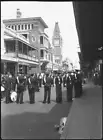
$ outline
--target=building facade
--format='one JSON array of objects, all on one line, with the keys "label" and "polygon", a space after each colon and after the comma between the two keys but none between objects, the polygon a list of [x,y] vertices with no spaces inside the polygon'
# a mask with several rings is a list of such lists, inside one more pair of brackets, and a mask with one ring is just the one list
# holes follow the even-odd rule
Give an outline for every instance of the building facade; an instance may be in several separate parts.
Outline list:
[{"label": "building facade", "polygon": [[[37,62],[38,61],[35,66],[29,65],[29,69],[31,70],[31,73],[36,72],[42,72],[46,70],[47,69],[52,69],[52,51],[53,53],[51,46],[48,36],[44,31],[46,27],[47,29],[48,27],[41,17],[34,17],[26,18],[22,18],[22,15],[19,9],[17,9],[17,12],[16,19],[11,19],[3,20],[4,25],[6,26],[6,30],[9,30],[9,32],[14,32],[15,35],[19,36],[19,38],[22,38],[23,43],[22,43],[19,41],[15,41],[15,37],[12,38],[12,42],[7,36],[7,40],[5,35],[5,39],[6,45],[7,47],[9,43],[10,44],[9,46],[15,46],[15,44],[18,45],[18,49],[16,51],[18,50],[18,57],[22,57],[26,59],[29,59],[25,56],[29,56],[30,55],[34,60],[35,58]],[[12,56],[8,50],[6,50],[6,55],[9,54],[9,56]],[[24,43],[25,42],[29,43],[28,44],[28,45]],[[49,64],[48,68],[47,65],[47,64]],[[11,45],[10,43],[7,42],[11,42]],[[32,50],[30,49],[31,47],[32,49]],[[32,60],[31,58],[30,62]],[[29,44],[29,48],[28,46]],[[10,47],[12,48],[14,47]],[[13,51],[15,50],[11,50]],[[27,69],[26,67],[25,69]],[[23,45],[24,44],[26,45]]]},{"label": "building facade", "polygon": [[31,45],[22,35],[18,34],[10,29],[4,26],[3,31],[4,35],[3,33],[2,39],[3,43],[1,45],[3,49],[1,49],[1,73],[4,73],[9,72],[13,74],[17,74],[17,72],[21,72],[19,71],[26,73],[24,74],[30,73],[31,69],[29,68],[37,67],[38,65],[38,57],[35,57],[31,54],[36,53],[37,53],[38,50]]}]

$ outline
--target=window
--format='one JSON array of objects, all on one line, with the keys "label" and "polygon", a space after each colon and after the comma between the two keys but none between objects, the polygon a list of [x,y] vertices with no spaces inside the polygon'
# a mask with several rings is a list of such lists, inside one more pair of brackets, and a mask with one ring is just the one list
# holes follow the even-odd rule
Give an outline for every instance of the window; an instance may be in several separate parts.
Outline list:
[{"label": "window", "polygon": [[15,30],[17,30],[17,25],[15,25]]},{"label": "window", "polygon": [[43,44],[43,36],[40,36],[40,44]]},{"label": "window", "polygon": [[27,25],[25,23],[25,30],[27,30]]},{"label": "window", "polygon": [[26,38],[27,38],[27,34],[21,34]]},{"label": "window", "polygon": [[22,24],[22,31],[24,29]]},{"label": "window", "polygon": [[32,25],[32,30],[33,28],[33,23]]},{"label": "window", "polygon": [[14,28],[13,24],[11,28],[13,29]]},{"label": "window", "polygon": [[30,24],[28,24],[28,29],[30,29]]},{"label": "window", "polygon": [[43,50],[40,50],[40,57],[44,57],[44,55]]},{"label": "window", "polygon": [[18,25],[18,30],[20,30],[20,25]]}]

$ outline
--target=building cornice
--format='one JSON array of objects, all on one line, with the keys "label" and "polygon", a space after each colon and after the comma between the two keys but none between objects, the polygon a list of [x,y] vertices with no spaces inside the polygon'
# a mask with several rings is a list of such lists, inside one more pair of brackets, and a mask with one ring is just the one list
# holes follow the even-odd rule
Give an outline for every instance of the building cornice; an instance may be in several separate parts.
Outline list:
[{"label": "building cornice", "polygon": [[12,23],[15,22],[13,23],[17,22],[21,22],[19,23],[24,22],[33,22],[37,20],[38,20],[43,24],[45,28],[49,28],[48,27],[47,25],[41,17],[32,17],[28,18],[21,18],[13,19],[9,19],[3,20],[4,25],[6,23]]}]

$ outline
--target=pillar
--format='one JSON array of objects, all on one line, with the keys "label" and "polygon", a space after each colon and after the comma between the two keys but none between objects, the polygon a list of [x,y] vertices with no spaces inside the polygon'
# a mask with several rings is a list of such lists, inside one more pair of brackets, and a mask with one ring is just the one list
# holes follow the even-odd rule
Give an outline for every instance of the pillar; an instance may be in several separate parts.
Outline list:
[{"label": "pillar", "polygon": [[7,62],[4,62],[4,74],[6,74],[7,70]]},{"label": "pillar", "polygon": [[18,61],[15,65],[15,74],[16,76],[19,71],[19,66]]}]

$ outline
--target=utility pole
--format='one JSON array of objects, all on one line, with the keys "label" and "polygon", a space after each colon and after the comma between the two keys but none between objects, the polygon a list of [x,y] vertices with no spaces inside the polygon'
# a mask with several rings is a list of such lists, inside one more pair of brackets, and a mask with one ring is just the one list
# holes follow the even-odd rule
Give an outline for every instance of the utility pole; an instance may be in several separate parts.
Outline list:
[{"label": "utility pole", "polygon": [[18,46],[19,48],[18,43],[18,39],[16,37],[15,44],[15,49],[17,61],[16,69],[16,73],[15,73],[17,76],[17,73],[19,70],[18,57]]},{"label": "utility pole", "polygon": [[39,67],[39,74],[41,72],[41,68],[40,57],[40,42],[38,38],[38,44],[37,42],[38,46],[37,44],[38,48],[38,55]]}]

